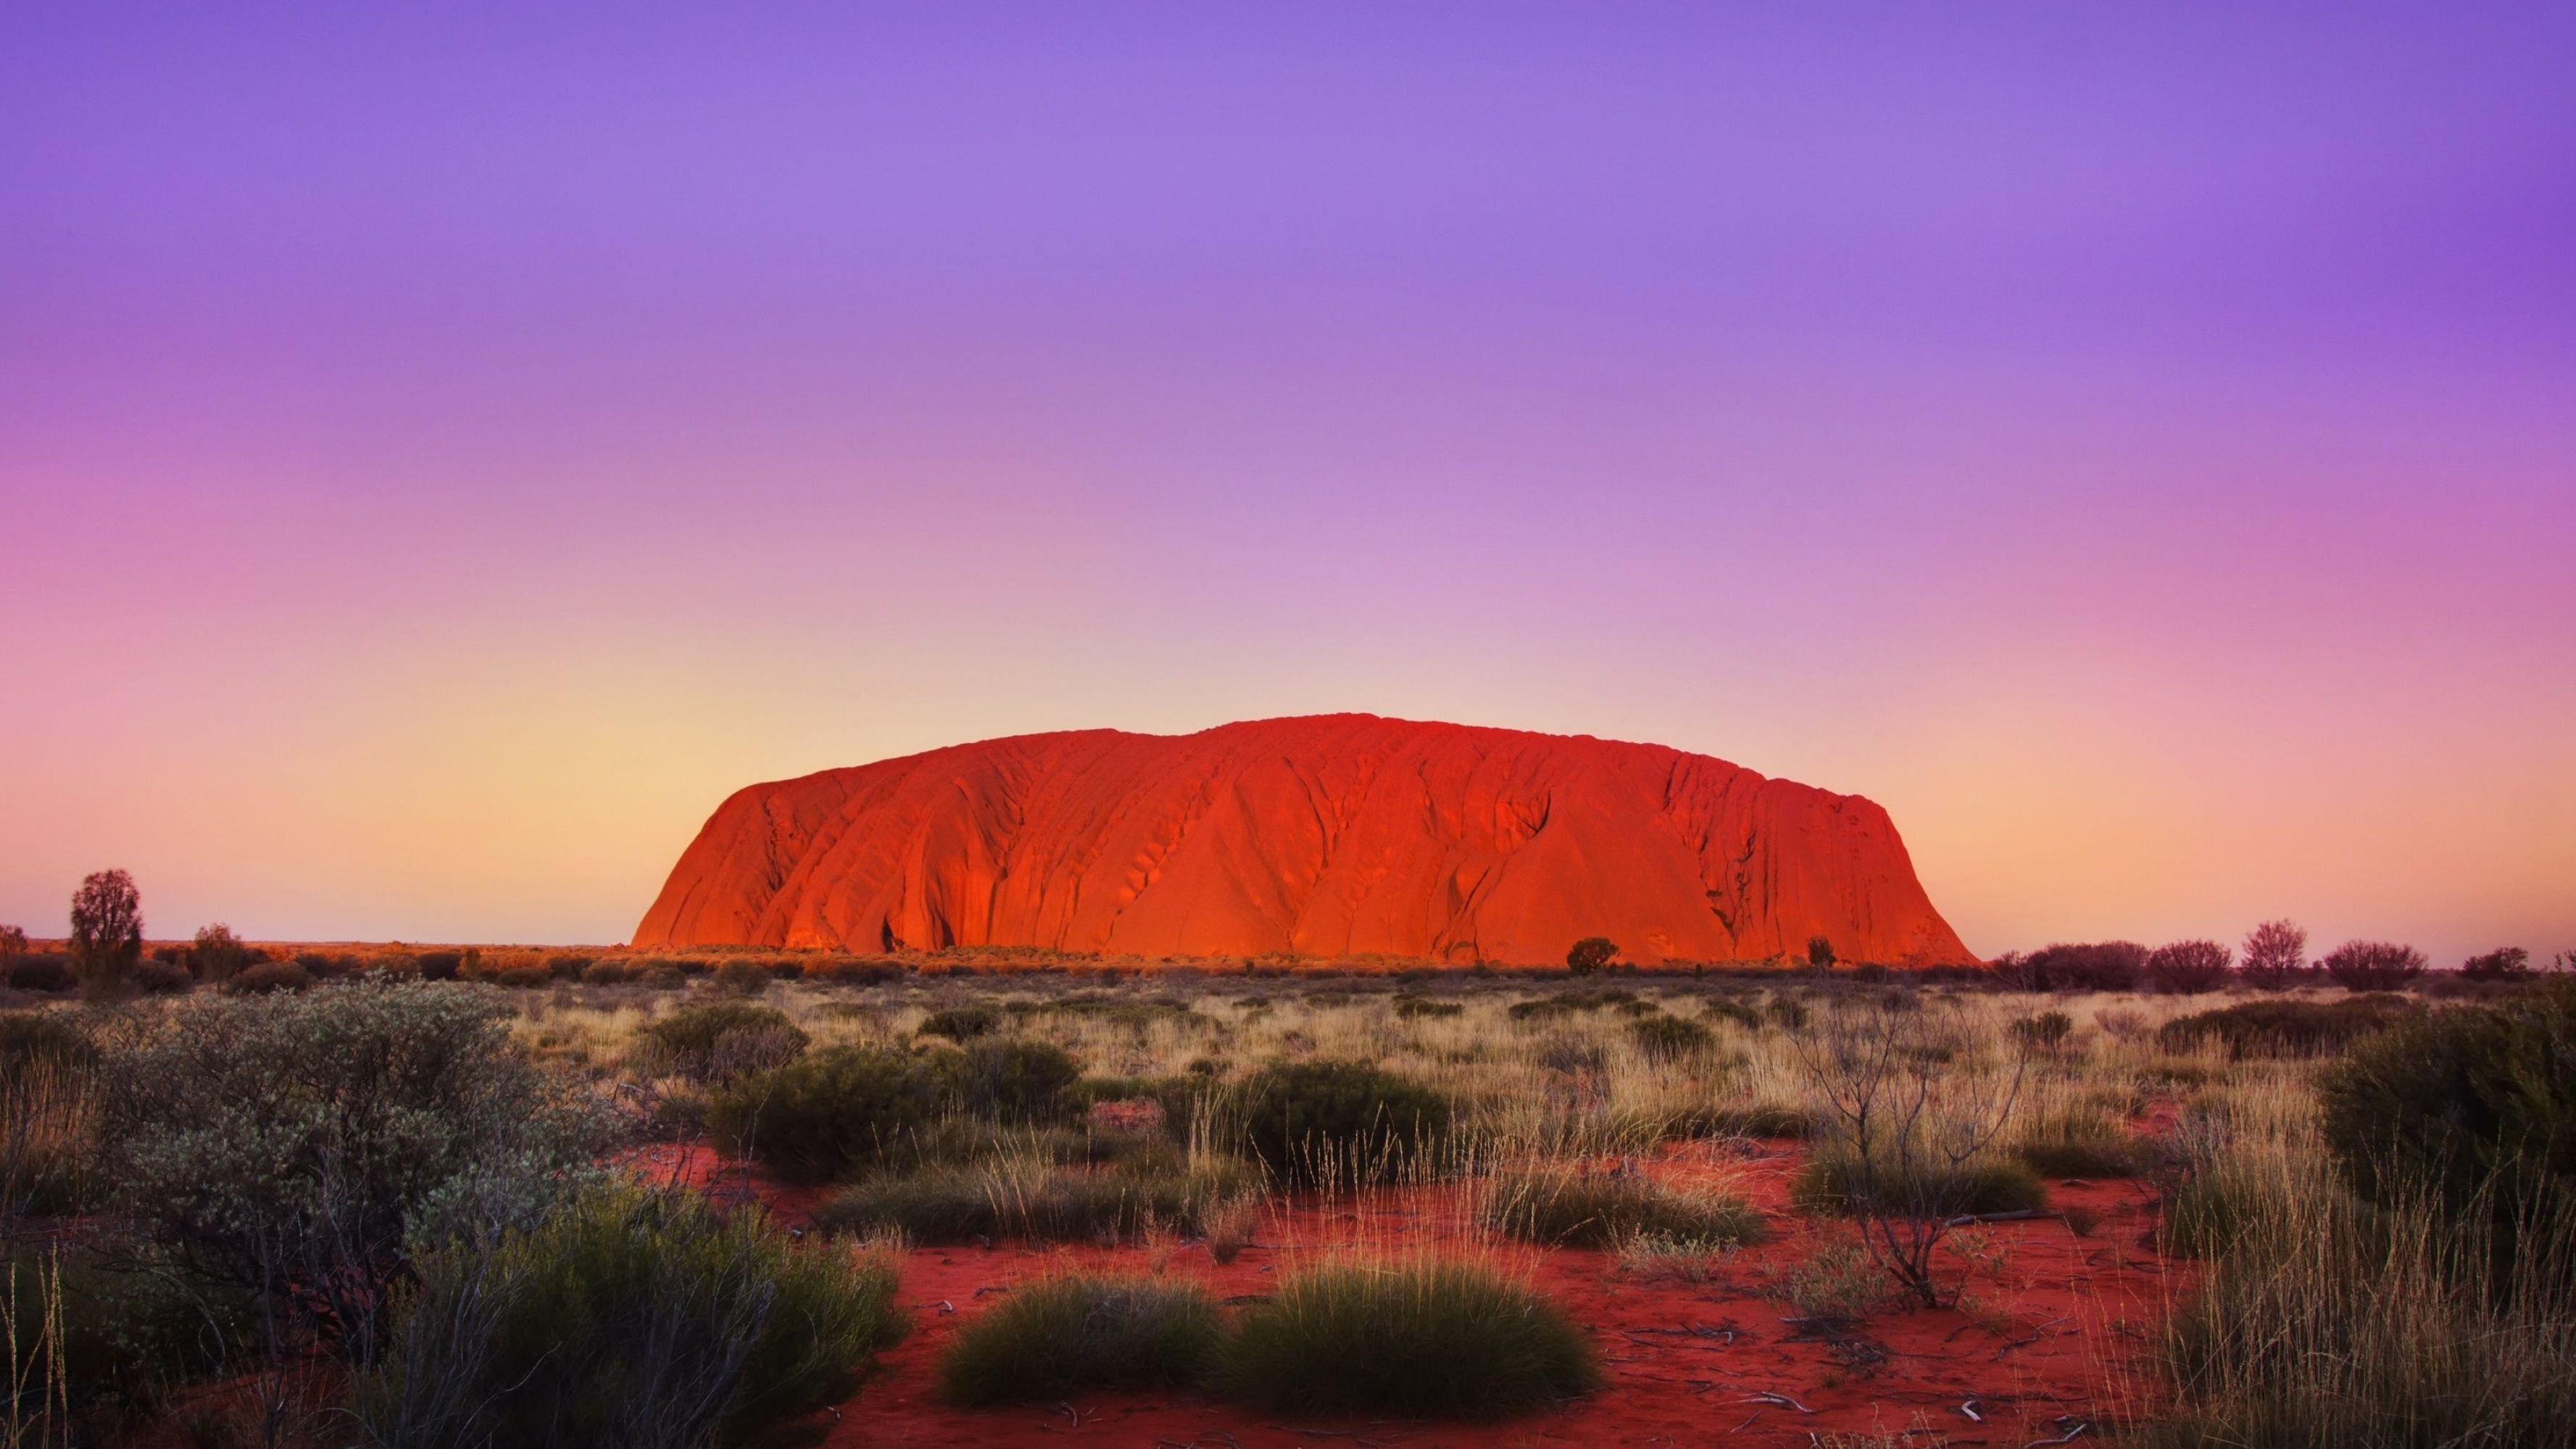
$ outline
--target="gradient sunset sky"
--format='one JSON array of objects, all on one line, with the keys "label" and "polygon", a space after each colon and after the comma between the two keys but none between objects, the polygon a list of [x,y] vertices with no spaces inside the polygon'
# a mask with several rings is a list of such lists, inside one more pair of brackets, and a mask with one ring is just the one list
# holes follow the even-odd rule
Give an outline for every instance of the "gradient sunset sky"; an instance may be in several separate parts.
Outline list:
[{"label": "gradient sunset sky", "polygon": [[1980,953],[2064,938],[2237,936],[2264,916],[2431,949],[2576,948],[2576,6],[2331,6],[311,6],[23,3],[0,20],[0,918],[54,936],[83,871],[131,868],[156,938],[220,919],[264,939],[622,941],[707,812],[735,786],[972,739],[1085,725],[1182,732],[1240,718],[1350,710],[1656,741],[1885,803],[1937,904]]}]

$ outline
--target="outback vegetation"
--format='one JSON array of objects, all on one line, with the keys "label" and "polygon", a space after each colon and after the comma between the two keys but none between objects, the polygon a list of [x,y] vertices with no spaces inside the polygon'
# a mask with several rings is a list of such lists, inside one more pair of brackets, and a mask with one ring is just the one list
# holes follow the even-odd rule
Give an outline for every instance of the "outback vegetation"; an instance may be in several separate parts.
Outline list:
[{"label": "outback vegetation", "polygon": [[84,885],[85,935],[58,947],[0,931],[0,1218],[7,1445],[701,1446],[987,1437],[1117,1422],[1145,1441],[1262,1446],[1543,1414],[1582,1440],[1689,1436],[1716,1422],[1756,1443],[2071,1442],[2087,1434],[2174,1445],[2570,1445],[2576,1426],[2576,980],[2510,950],[2431,974],[2404,947],[2345,947],[2311,967],[2295,927],[2268,924],[2243,943],[2057,945],[1977,971],[1893,973],[1816,948],[1795,968],[1632,970],[1605,940],[1560,971],[1428,971],[1395,962],[1115,962],[984,951],[925,956],[260,946],[217,926],[146,953],[131,884]]}]

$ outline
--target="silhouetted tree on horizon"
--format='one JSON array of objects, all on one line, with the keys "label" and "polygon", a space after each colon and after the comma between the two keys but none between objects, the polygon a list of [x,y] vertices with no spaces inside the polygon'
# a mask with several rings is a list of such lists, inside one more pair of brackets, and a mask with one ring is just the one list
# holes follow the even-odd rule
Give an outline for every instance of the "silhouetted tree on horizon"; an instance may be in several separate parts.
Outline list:
[{"label": "silhouetted tree on horizon", "polygon": [[71,905],[68,950],[85,994],[97,999],[122,994],[141,956],[143,929],[138,892],[129,874],[120,868],[87,875],[74,897]]}]

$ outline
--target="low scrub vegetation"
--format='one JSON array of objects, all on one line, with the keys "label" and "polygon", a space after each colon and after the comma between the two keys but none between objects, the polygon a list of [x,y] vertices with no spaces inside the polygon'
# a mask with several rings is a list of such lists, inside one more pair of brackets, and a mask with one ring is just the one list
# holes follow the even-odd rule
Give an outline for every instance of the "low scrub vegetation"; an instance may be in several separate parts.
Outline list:
[{"label": "low scrub vegetation", "polygon": [[538,1449],[566,1443],[671,1446],[744,1443],[850,1396],[880,1351],[901,1337],[906,1321],[894,1306],[895,1265],[883,1254],[798,1246],[756,1209],[720,1216],[696,1194],[611,1186],[590,1191],[525,1228],[507,1229],[491,1242],[458,1239],[421,1257],[418,1288],[404,1299],[382,1361],[353,1384],[353,1415],[375,1443],[390,1446],[490,1445],[495,1449]]},{"label": "low scrub vegetation", "polygon": [[1741,1198],[1715,1192],[1669,1188],[1635,1172],[1600,1172],[1564,1167],[1544,1167],[1499,1174],[1486,1186],[1479,1217],[1495,1231],[1546,1245],[1608,1248],[1643,1234],[1699,1246],[1710,1253],[1760,1242],[1768,1235],[1760,1214]]},{"label": "low scrub vegetation", "polygon": [[842,1046],[809,1052],[775,1069],[722,1084],[709,1096],[708,1127],[729,1150],[757,1159],[790,1181],[820,1183],[912,1152],[922,1134],[947,1106],[956,1092],[957,1062],[954,1055],[901,1049]]},{"label": "low scrub vegetation", "polygon": [[1021,1284],[963,1328],[938,1363],[938,1384],[943,1399],[964,1407],[1055,1401],[1094,1391],[1164,1389],[1196,1384],[1208,1373],[1222,1336],[1216,1304],[1206,1291],[1193,1285],[1138,1278],[1067,1274]]},{"label": "low scrub vegetation", "polygon": [[2365,996],[2327,1002],[2281,999],[2252,1000],[2167,1021],[2156,1033],[2157,1046],[2170,1053],[2185,1054],[2207,1047],[2221,1048],[2231,1057],[2309,1057],[2335,1054],[2361,1038],[2421,1015],[2421,1003],[2399,996]]},{"label": "low scrub vegetation", "polygon": [[1467,1259],[1423,1258],[1396,1260],[1352,1260],[1311,1267],[1287,1276],[1268,1300],[1247,1307],[1217,1366],[1217,1380],[1229,1395],[1277,1412],[1362,1413],[1473,1419],[1501,1418],[1590,1392],[1600,1384],[1599,1357],[1582,1331],[1547,1298],[1491,1267]]},{"label": "low scrub vegetation", "polygon": [[1447,1096],[1413,1079],[1353,1060],[1273,1063],[1253,1075],[1229,1108],[1242,1145],[1281,1181],[1301,1185],[1347,1185],[1398,1180],[1437,1172],[1451,1132],[1453,1109]]}]

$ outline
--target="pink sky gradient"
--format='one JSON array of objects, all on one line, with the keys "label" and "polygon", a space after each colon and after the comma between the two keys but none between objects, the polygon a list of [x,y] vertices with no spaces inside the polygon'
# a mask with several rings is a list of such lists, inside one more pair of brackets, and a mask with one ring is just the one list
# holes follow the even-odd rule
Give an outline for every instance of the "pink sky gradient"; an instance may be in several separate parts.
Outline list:
[{"label": "pink sky gradient", "polygon": [[1000,734],[1094,725],[1177,732],[1248,717],[1347,710],[1653,740],[1883,802],[1935,900],[1979,952],[2081,937],[2237,936],[2266,915],[2432,949],[2576,948],[2576,11],[2355,5],[2301,20],[2214,7],[2007,7],[1905,22],[1684,6],[1388,12],[1379,7],[766,10],[454,7],[435,20],[326,7],[157,8],[33,6],[0,32],[0,919],[53,935],[83,871],[131,868],[156,936],[220,919],[261,938],[623,940],[706,812],[739,784]]}]

